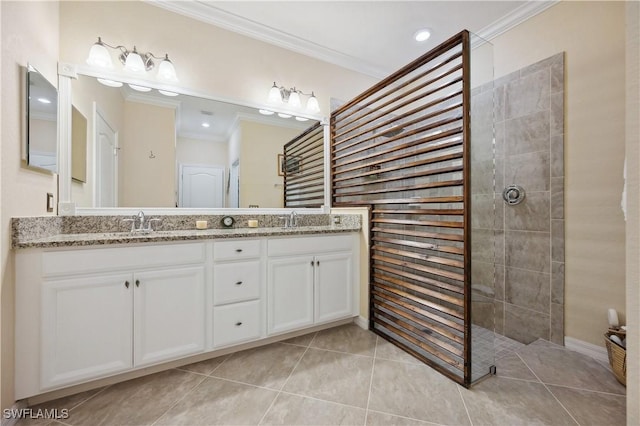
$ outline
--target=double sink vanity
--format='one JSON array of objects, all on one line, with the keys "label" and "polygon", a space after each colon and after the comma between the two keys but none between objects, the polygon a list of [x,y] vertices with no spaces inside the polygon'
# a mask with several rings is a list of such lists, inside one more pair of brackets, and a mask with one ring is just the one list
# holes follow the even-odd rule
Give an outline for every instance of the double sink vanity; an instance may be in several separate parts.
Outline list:
[{"label": "double sink vanity", "polygon": [[[157,217],[151,231],[137,232],[123,216],[74,216],[14,218],[12,223],[16,265],[16,377],[16,399],[22,399],[66,387],[199,355],[213,357],[251,342],[258,344],[286,338],[298,331],[351,319],[359,314],[359,247],[360,215],[301,214],[297,218],[297,226],[284,227],[279,215],[235,215],[233,228],[223,228],[221,215],[172,215]],[[209,229],[195,229],[196,221],[207,221]],[[247,227],[248,220],[258,221],[259,227]]]}]

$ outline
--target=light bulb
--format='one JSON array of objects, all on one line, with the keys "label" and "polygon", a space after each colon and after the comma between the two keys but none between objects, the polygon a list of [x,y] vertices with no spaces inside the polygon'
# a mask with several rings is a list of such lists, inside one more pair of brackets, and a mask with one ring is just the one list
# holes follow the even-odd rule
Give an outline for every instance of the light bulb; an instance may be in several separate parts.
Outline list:
[{"label": "light bulb", "polygon": [[178,96],[179,94],[179,93],[162,90],[159,89],[158,92],[166,96],[173,97]]},{"label": "light bulb", "polygon": [[308,119],[303,117],[296,116],[295,119],[298,121],[303,122],[308,121]]},{"label": "light bulb", "polygon": [[282,113],[278,113],[277,115],[281,118],[291,118],[292,116],[288,114]]},{"label": "light bulb", "polygon": [[159,80],[172,83],[177,83],[178,80],[175,69],[172,63],[169,59],[167,53],[164,58],[160,63],[158,68],[158,72],[157,76]]},{"label": "light bulb", "polygon": [[116,81],[112,80],[99,78],[96,80],[102,84],[111,87],[120,87],[124,84],[121,82]]},{"label": "light bulb", "polygon": [[259,109],[259,113],[265,115],[272,115],[275,113],[272,111],[263,109]]},{"label": "light bulb", "polygon": [[133,73],[140,74],[144,73],[146,70],[144,63],[141,56],[137,53],[135,45],[133,51],[128,53],[125,63],[124,68],[126,70]]},{"label": "light bulb", "polygon": [[300,97],[297,91],[295,89],[290,92],[289,99],[289,105],[293,108],[300,108],[301,106],[301,102]]},{"label": "light bulb", "polygon": [[137,85],[132,84],[128,84],[131,89],[142,92],[147,92],[151,91],[151,88]]},{"label": "light bulb", "polygon": [[280,90],[276,85],[275,81],[269,92],[268,97],[268,102],[272,104],[278,104],[282,103],[282,99],[281,95]]},{"label": "light bulb", "polygon": [[97,42],[91,47],[86,63],[91,66],[109,69],[113,68],[112,60],[109,53],[107,49],[102,42],[100,37]]},{"label": "light bulb", "polygon": [[306,106],[307,111],[311,113],[319,113],[320,111],[319,105],[318,101],[313,92],[311,96],[308,100]]}]

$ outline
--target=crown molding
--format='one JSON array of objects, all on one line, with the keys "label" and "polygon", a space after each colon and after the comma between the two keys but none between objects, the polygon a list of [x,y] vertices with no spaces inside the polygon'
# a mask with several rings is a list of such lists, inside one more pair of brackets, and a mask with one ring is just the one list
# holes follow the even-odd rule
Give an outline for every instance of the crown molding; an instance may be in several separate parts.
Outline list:
[{"label": "crown molding", "polygon": [[230,31],[292,51],[377,78],[384,78],[389,74],[388,70],[380,68],[354,57],[292,35],[257,22],[223,10],[202,1],[143,0],[150,4]]},{"label": "crown molding", "polygon": [[[223,10],[201,0],[189,1],[161,0],[142,0],[150,4],[181,15],[185,16],[289,50],[349,69],[376,78],[381,79],[388,76],[390,71],[376,66],[357,58],[317,44],[229,12]],[[474,33],[483,39],[489,41],[556,4],[561,0],[554,0],[542,1],[536,0],[529,0],[524,4],[501,18]]]},{"label": "crown molding", "polygon": [[476,32],[475,34],[484,40],[489,41],[498,36],[508,31],[518,25],[535,16],[558,3],[561,0],[534,1],[527,1],[526,3]]}]

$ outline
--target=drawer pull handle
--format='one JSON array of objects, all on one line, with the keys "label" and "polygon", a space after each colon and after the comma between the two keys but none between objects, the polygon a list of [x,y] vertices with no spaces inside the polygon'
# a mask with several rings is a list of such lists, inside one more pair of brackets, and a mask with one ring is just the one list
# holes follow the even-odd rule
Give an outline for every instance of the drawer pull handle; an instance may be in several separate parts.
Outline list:
[{"label": "drawer pull handle", "polygon": [[139,287],[140,286],[140,282],[141,281],[137,280],[135,282],[136,287]]},{"label": "drawer pull handle", "polygon": [[235,251],[238,253],[240,253],[244,250],[240,249],[237,249]]},{"label": "drawer pull handle", "polygon": [[238,326],[241,326],[243,323],[239,321],[240,322],[238,322],[234,325]]},{"label": "drawer pull handle", "polygon": [[234,284],[236,285],[242,285],[243,283],[243,281],[239,281]]},{"label": "drawer pull handle", "polygon": [[125,281],[125,283],[124,283],[126,288],[128,289],[130,285],[129,281]]}]

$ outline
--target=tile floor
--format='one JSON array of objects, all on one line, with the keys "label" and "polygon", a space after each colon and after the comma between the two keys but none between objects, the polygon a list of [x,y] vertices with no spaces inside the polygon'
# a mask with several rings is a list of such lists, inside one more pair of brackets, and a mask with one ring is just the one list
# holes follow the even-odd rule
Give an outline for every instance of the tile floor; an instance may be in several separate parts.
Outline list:
[{"label": "tile floor", "polygon": [[479,383],[469,390],[459,386],[372,333],[350,324],[277,343],[197,363],[49,402],[33,408],[69,409],[69,416],[63,423],[40,420],[21,420],[18,425],[211,425],[217,424],[360,425],[513,425],[519,424],[572,425],[625,425],[625,388],[616,381],[611,372],[597,361],[541,340],[508,353],[496,361],[498,374]]}]

